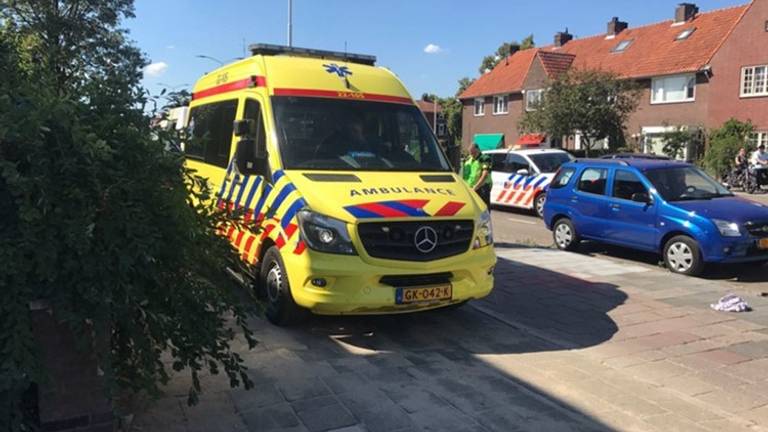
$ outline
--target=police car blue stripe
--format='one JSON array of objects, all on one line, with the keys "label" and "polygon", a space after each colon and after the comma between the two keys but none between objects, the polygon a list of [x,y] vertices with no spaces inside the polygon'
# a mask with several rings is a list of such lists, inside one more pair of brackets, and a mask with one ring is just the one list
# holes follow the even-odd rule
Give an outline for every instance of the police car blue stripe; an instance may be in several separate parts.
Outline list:
[{"label": "police car blue stripe", "polygon": [[545,183],[548,179],[549,178],[545,176],[541,176],[541,178],[535,183],[533,187],[536,188],[540,186]]},{"label": "police car blue stripe", "polygon": [[262,181],[262,176],[261,178],[260,176],[255,178],[254,182],[252,184],[250,191],[246,200],[245,206],[246,210],[251,208],[251,204],[255,195],[256,192]]},{"label": "police car blue stripe", "polygon": [[281,220],[281,225],[284,230],[287,227],[298,212],[301,209],[307,205],[304,199],[298,198],[288,209],[283,216]]}]

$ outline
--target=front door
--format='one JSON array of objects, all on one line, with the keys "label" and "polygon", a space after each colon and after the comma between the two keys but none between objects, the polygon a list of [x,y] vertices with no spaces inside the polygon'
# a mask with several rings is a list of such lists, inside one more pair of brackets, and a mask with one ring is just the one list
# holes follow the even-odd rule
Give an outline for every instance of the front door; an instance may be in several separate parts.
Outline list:
[{"label": "front door", "polygon": [[634,172],[623,169],[618,169],[614,172],[611,190],[611,201],[609,205],[611,217],[609,223],[606,223],[605,238],[613,242],[641,248],[651,250],[655,247],[657,234],[656,225],[656,212],[657,206],[652,203],[639,202],[633,201],[633,196],[636,197],[640,194],[650,197],[648,188]]}]

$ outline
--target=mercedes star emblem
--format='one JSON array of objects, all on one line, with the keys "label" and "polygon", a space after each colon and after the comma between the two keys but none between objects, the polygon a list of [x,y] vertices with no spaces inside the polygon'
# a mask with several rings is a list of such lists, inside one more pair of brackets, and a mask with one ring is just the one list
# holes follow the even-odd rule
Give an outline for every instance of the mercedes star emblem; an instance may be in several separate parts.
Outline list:
[{"label": "mercedes star emblem", "polygon": [[432,228],[427,226],[423,226],[416,231],[414,237],[414,243],[416,247],[420,252],[425,254],[433,251],[436,247],[438,243],[438,235],[436,231]]}]

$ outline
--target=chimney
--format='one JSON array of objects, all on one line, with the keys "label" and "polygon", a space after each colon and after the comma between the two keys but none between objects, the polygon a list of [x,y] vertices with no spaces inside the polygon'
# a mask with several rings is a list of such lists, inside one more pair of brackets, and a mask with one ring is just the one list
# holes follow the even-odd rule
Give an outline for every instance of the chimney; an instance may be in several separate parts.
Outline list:
[{"label": "chimney", "polygon": [[628,23],[626,22],[620,21],[618,17],[614,17],[607,23],[607,36],[613,36],[617,35],[628,28]]},{"label": "chimney", "polygon": [[569,33],[567,27],[564,32],[560,32],[556,33],[554,39],[554,43],[556,47],[561,47],[573,39],[573,35]]},{"label": "chimney", "polygon": [[675,16],[674,23],[680,23],[687,22],[695,17],[699,10],[695,3],[680,3],[677,7],[675,11]]}]

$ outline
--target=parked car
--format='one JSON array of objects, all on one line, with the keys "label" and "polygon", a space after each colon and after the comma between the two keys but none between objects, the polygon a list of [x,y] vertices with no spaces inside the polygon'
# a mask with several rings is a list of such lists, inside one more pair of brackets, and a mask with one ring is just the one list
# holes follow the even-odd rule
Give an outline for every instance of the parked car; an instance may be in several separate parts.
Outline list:
[{"label": "parked car", "polygon": [[491,192],[491,205],[514,207],[533,210],[540,218],[543,214],[543,208],[546,197],[547,188],[561,165],[574,159],[572,155],[562,150],[552,149],[533,149],[521,150],[500,149],[483,152],[491,158],[493,186]]},{"label": "parked car", "polygon": [[583,238],[661,254],[667,266],[672,272],[690,275],[700,274],[706,263],[751,263],[762,264],[768,261],[768,206],[738,197],[698,168],[688,163],[665,160],[633,159],[608,160],[600,159],[571,162],[563,165],[550,186],[544,209],[544,219],[547,227],[552,231],[556,246],[563,250],[573,250]]}]

